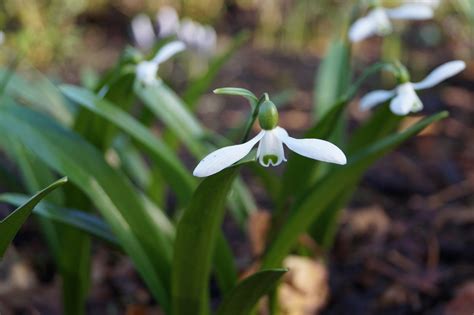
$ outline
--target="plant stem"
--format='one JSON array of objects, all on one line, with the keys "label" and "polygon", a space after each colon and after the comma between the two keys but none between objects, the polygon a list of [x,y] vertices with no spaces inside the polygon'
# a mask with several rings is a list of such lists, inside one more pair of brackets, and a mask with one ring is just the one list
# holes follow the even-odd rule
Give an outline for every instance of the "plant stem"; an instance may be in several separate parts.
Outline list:
[{"label": "plant stem", "polygon": [[254,123],[258,116],[260,106],[265,100],[269,100],[269,97],[267,93],[264,93],[255,105],[252,113],[245,128],[245,130],[244,135],[242,139],[242,143],[247,141],[249,137],[251,129]]}]

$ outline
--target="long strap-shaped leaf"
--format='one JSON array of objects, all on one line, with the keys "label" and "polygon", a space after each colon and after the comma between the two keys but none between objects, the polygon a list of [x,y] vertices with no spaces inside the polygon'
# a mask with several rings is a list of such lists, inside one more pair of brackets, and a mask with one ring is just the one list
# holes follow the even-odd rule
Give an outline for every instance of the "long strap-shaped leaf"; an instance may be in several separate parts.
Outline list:
[{"label": "long strap-shaped leaf", "polygon": [[307,230],[311,223],[326,207],[330,206],[346,187],[352,185],[366,168],[369,165],[379,157],[388,152],[407,139],[415,135],[430,124],[443,118],[447,117],[447,113],[443,112],[422,120],[401,133],[392,135],[382,140],[359,152],[350,158],[349,163],[346,167],[340,167],[329,173],[308,190],[304,198],[297,203],[290,216],[270,246],[268,251],[263,259],[262,268],[272,268],[278,266],[294,245],[299,235]]},{"label": "long strap-shaped leaf", "polygon": [[194,194],[189,206],[185,211],[177,226],[177,230],[173,263],[172,282],[173,315],[198,315],[203,314],[206,308],[209,276],[214,249],[224,215],[226,197],[233,181],[237,174],[238,167],[233,167],[205,179],[200,184]]},{"label": "long strap-shaped leaf", "polygon": [[188,202],[192,194],[192,189],[196,183],[173,152],[162,142],[150,133],[147,128],[127,113],[105,100],[100,98],[91,92],[82,88],[69,85],[64,85],[59,88],[65,95],[76,103],[90,110],[96,114],[111,122],[133,137],[151,153],[154,159],[159,165],[166,179],[178,196],[184,203]]},{"label": "long strap-shaped leaf", "polygon": [[286,269],[269,269],[267,270],[263,270],[252,275],[240,282],[224,299],[217,311],[217,315],[249,315],[261,297],[268,293],[273,288],[274,288],[280,279],[288,270]]},{"label": "long strap-shaped leaf", "polygon": [[165,311],[169,314],[169,281],[172,247],[167,236],[162,233],[146,208],[141,197],[124,175],[108,165],[101,154],[92,146],[72,132],[57,125],[52,119],[22,107],[7,103],[0,107],[0,130],[13,136],[31,150],[50,167],[60,173],[67,174],[71,180],[88,196],[107,221],[120,243],[131,258],[156,299]]},{"label": "long strap-shaped leaf", "polygon": [[[67,225],[80,230],[116,246],[119,246],[117,239],[111,232],[109,227],[102,219],[95,215],[82,211],[74,209],[60,207],[44,201],[36,205],[33,211],[33,214],[46,218],[55,222]],[[8,203],[17,206],[27,202],[28,198],[26,195],[10,193],[0,194],[0,202]]]},{"label": "long strap-shaped leaf", "polygon": [[8,246],[11,242],[21,227],[29,216],[36,205],[45,197],[51,192],[60,186],[67,182],[67,178],[62,178],[44,189],[36,194],[32,197],[25,203],[10,214],[4,220],[0,221],[0,259],[2,258]]}]

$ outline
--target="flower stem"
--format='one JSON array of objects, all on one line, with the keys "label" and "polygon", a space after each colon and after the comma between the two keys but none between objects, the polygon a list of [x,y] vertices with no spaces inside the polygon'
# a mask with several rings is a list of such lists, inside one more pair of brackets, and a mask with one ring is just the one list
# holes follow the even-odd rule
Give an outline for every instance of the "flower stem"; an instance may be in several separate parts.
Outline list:
[{"label": "flower stem", "polygon": [[258,101],[255,105],[252,113],[245,128],[244,136],[243,137],[241,143],[245,142],[249,139],[250,132],[255,121],[257,119],[260,108],[261,105],[264,101],[269,99],[269,97],[267,93],[263,93],[265,94],[261,96]]}]

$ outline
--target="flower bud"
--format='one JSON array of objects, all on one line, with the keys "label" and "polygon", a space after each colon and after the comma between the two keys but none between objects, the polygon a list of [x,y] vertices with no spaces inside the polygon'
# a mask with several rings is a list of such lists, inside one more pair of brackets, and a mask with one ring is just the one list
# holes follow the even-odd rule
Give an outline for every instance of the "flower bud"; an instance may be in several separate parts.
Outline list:
[{"label": "flower bud", "polygon": [[261,104],[258,115],[259,123],[262,129],[267,130],[271,130],[275,128],[277,126],[278,122],[278,112],[276,107],[273,102],[267,99]]}]

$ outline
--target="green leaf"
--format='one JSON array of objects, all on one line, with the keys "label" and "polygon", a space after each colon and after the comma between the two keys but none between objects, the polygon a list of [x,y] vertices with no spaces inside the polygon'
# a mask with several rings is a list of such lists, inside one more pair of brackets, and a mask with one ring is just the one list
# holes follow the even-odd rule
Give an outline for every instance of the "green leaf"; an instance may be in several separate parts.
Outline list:
[{"label": "green leaf", "polygon": [[16,105],[7,103],[0,107],[0,130],[13,136],[33,152],[50,167],[59,173],[68,175],[71,181],[85,193],[101,213],[110,226],[122,246],[134,263],[142,277],[161,306],[165,311],[169,312],[169,282],[172,252],[172,246],[167,235],[163,234],[148,210],[141,196],[125,176],[107,164],[102,155],[98,150],[86,142],[76,134],[60,126],[48,117]]},{"label": "green leaf", "polygon": [[173,315],[202,314],[207,307],[208,285],[212,258],[215,246],[225,211],[224,207],[227,195],[239,168],[234,166],[203,180],[195,192],[189,206],[178,223],[173,263],[172,282]]},{"label": "green leaf", "polygon": [[[28,71],[28,79],[17,73],[10,73],[11,77],[6,88],[6,94],[26,105],[33,107],[36,109],[49,114],[54,117],[60,122],[65,125],[69,125],[73,122],[73,117],[71,112],[64,102],[64,100],[60,92],[55,85],[39,72],[34,70]],[[8,74],[8,70],[0,69],[0,78]]]},{"label": "green leaf", "polygon": [[210,86],[221,69],[225,64],[244,43],[248,40],[249,36],[248,32],[243,31],[238,34],[233,41],[230,46],[225,52],[218,56],[214,58],[209,66],[208,71],[202,76],[196,79],[190,83],[188,89],[184,93],[183,99],[186,104],[192,109],[195,107],[200,97],[208,91]]},{"label": "green leaf", "polygon": [[315,119],[321,119],[331,110],[331,106],[337,103],[343,92],[345,92],[351,76],[350,69],[350,44],[343,40],[337,38],[332,40],[330,47],[317,73],[314,92],[315,114]]},{"label": "green leaf", "polygon": [[355,183],[365,170],[372,165],[374,161],[393,149],[404,141],[415,135],[432,123],[441,119],[447,117],[447,113],[443,112],[422,120],[401,133],[395,134],[378,141],[366,148],[364,148],[349,158],[348,166],[335,168],[320,180],[307,190],[303,198],[296,203],[288,219],[271,244],[263,260],[262,268],[272,268],[279,265],[284,257],[288,254],[300,235],[307,230],[315,218],[327,208],[337,201],[343,191]]},{"label": "green leaf", "polygon": [[171,89],[162,82],[158,85],[151,85],[135,84],[135,91],[138,96],[143,102],[155,115],[161,119],[164,123],[186,146],[194,156],[201,157],[207,153],[204,147],[199,143],[201,139],[205,138],[206,132],[205,130],[187,108],[181,99]]},{"label": "green leaf", "polygon": [[269,269],[260,271],[250,276],[242,281],[225,297],[218,310],[216,315],[247,315],[251,314],[252,310],[258,302],[261,297],[268,293],[271,289],[275,287],[281,278],[288,270],[286,269]]},{"label": "green leaf", "polygon": [[159,165],[163,175],[184,204],[188,202],[192,194],[193,189],[195,186],[195,181],[173,152],[144,126],[127,113],[123,111],[109,102],[100,98],[89,91],[82,88],[69,85],[62,85],[60,88],[65,95],[76,103],[99,115],[121,129],[129,135],[151,154],[154,161]]},{"label": "green leaf", "polygon": [[[108,225],[100,218],[92,214],[82,211],[57,206],[48,202],[42,201],[33,209],[33,214],[43,217],[58,223],[64,224],[83,231],[116,246],[119,246],[117,239],[112,233]],[[22,204],[27,202],[28,198],[27,196],[20,194],[5,193],[0,195],[0,201],[16,206],[20,206]]]},{"label": "green leaf", "polygon": [[246,89],[241,88],[229,87],[225,87],[223,88],[219,88],[212,91],[216,94],[223,95],[230,95],[241,96],[247,99],[253,107],[255,107],[257,102],[258,102],[258,97],[250,91]]},{"label": "green leaf", "polygon": [[25,203],[15,210],[4,219],[0,221],[0,259],[2,258],[8,246],[12,241],[19,230],[31,213],[34,207],[45,197],[51,192],[60,186],[61,186],[67,182],[67,178],[62,178],[44,189],[36,194],[32,197]]}]

